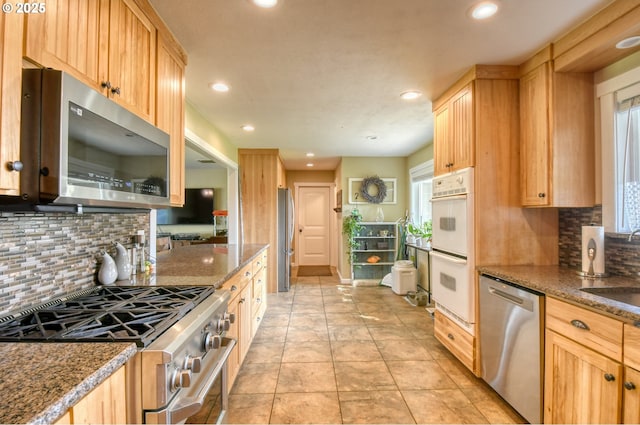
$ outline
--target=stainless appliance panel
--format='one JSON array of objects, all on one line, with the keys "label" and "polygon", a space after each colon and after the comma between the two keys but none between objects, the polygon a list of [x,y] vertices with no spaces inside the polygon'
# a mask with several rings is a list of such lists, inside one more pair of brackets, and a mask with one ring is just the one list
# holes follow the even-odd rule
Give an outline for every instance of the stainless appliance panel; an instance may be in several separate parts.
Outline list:
[{"label": "stainless appliance panel", "polygon": [[294,227],[294,205],[291,190],[286,188],[280,188],[278,191],[278,246],[277,254],[278,262],[278,292],[284,292],[289,291],[290,286],[291,268],[291,257],[293,253],[292,247]]},{"label": "stainless appliance panel", "polygon": [[24,69],[23,74],[22,123],[21,150],[32,154],[37,160],[29,160],[21,174],[22,199],[28,203],[68,205],[81,204],[93,206],[134,207],[165,207],[169,205],[169,135],[114,102],[103,95],[63,72],[49,69]]},{"label": "stainless appliance panel", "polygon": [[543,295],[514,286],[507,282],[486,276],[480,276],[479,297],[480,312],[479,323],[482,378],[493,388],[527,420],[531,423],[542,423],[542,380],[543,338],[542,322],[544,303]]}]

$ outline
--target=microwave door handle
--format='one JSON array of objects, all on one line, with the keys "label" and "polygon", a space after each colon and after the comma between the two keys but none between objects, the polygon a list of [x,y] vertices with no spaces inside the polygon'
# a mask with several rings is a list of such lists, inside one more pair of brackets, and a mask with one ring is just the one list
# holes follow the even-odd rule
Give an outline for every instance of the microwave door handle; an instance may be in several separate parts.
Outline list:
[{"label": "microwave door handle", "polygon": [[443,254],[432,250],[430,254],[430,255],[453,263],[458,264],[464,265],[467,264],[467,260],[465,259],[455,257]]}]

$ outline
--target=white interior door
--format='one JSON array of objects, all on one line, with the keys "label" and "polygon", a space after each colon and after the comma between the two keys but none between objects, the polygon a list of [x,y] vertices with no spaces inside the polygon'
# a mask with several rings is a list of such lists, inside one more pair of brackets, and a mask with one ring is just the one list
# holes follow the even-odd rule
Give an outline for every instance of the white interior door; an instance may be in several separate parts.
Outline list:
[{"label": "white interior door", "polygon": [[330,227],[331,195],[330,187],[320,187],[304,186],[298,188],[296,204],[297,204],[297,255],[298,265],[330,265]]}]

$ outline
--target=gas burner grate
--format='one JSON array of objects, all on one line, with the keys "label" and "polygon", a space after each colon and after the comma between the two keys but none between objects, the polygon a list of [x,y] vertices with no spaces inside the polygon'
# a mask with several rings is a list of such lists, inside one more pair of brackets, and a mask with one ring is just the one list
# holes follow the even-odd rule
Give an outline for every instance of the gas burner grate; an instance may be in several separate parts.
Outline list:
[{"label": "gas burner grate", "polygon": [[215,291],[213,287],[187,286],[178,287],[100,287],[88,293],[84,291],[76,296],[67,297],[21,313],[15,316],[8,316],[0,321],[0,341],[117,341],[134,342],[142,348],[148,344]]}]

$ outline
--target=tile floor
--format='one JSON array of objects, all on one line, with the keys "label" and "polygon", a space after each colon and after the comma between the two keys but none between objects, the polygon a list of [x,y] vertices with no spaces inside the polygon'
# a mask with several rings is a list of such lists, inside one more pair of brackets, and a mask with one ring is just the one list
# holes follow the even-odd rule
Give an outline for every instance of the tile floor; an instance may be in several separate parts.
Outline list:
[{"label": "tile floor", "polygon": [[414,307],[386,287],[354,287],[340,284],[337,276],[294,278],[290,293],[269,294],[268,309],[231,391],[225,423],[247,424],[252,423],[319,423],[323,424],[360,423],[412,424],[417,423],[527,423],[481,380],[476,378],[449,353],[433,336],[433,320],[423,307]]}]

